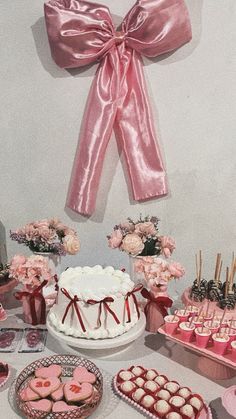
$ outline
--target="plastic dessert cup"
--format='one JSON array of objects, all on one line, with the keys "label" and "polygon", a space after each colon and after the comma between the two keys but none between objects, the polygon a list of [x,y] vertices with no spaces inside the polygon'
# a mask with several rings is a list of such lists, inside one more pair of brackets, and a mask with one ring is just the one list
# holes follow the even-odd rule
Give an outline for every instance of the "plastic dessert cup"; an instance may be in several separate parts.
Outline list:
[{"label": "plastic dessert cup", "polygon": [[202,317],[198,318],[196,315],[196,317],[193,321],[193,323],[195,327],[196,328],[200,327],[200,325],[201,327],[204,321],[204,318]]},{"label": "plastic dessert cup", "polygon": [[229,320],[228,321],[227,323],[229,327],[234,328],[232,329],[236,329],[236,319],[233,319],[233,321]]},{"label": "plastic dessert cup", "polygon": [[231,342],[232,356],[233,359],[236,363],[236,340],[235,340]]},{"label": "plastic dessert cup", "polygon": [[190,314],[188,310],[182,309],[178,309],[180,310],[176,310],[175,313],[179,318],[179,322],[182,323],[180,322],[184,322],[188,320]]},{"label": "plastic dessert cup", "polygon": [[207,313],[203,313],[202,315],[204,319],[204,321],[212,320],[213,316],[213,312],[209,312]]},{"label": "plastic dessert cup", "polygon": [[192,323],[191,328],[190,326],[190,322],[181,322],[179,326],[181,335],[181,339],[186,342],[190,342],[192,338],[195,327]]},{"label": "plastic dessert cup", "polygon": [[179,317],[175,315],[168,315],[167,317],[166,315],[164,319],[165,323],[165,329],[166,333],[170,334],[170,335],[174,334],[178,327],[179,321]]},{"label": "plastic dessert cup", "polygon": [[214,345],[215,352],[220,355],[224,355],[224,354],[226,351],[229,341],[229,337],[227,334],[223,333],[214,333],[212,336],[212,338]]},{"label": "plastic dessert cup", "polygon": [[199,327],[195,329],[196,343],[197,346],[201,348],[206,348],[209,341],[210,335],[211,337],[211,332],[208,328],[204,327]]},{"label": "plastic dessert cup", "polygon": [[187,309],[190,315],[191,315],[195,314],[199,312],[199,308],[196,306],[192,305],[192,306],[190,305],[186,307],[188,308]]},{"label": "plastic dessert cup", "polygon": [[217,321],[215,319],[212,323],[212,321],[206,321],[204,322],[204,326],[210,330],[212,334],[218,332],[220,325],[221,324]]},{"label": "plastic dessert cup", "polygon": [[223,327],[222,329],[221,327],[221,332],[224,333],[226,333],[229,337],[229,345],[230,347],[230,343],[236,339],[236,329],[231,328],[227,327]]}]

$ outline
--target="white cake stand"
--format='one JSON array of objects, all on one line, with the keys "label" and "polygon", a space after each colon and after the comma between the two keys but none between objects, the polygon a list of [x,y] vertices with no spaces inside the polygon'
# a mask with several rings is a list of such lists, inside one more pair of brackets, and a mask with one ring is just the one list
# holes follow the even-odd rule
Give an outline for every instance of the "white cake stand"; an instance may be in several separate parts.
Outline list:
[{"label": "white cake stand", "polygon": [[101,339],[94,340],[94,339],[77,338],[72,336],[68,336],[61,332],[58,332],[55,328],[51,323],[48,317],[47,320],[47,328],[50,334],[59,341],[65,343],[70,346],[80,348],[82,349],[95,350],[111,349],[126,345],[137,339],[144,332],[146,323],[146,319],[144,313],[140,312],[140,318],[134,327],[133,327],[128,331],[121,335],[113,338]]}]

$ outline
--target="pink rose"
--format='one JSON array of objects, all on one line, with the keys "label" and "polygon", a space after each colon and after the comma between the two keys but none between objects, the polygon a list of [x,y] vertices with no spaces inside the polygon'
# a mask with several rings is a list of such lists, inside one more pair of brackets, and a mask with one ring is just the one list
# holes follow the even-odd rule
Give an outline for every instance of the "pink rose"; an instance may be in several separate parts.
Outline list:
[{"label": "pink rose", "polygon": [[141,253],[144,248],[144,245],[140,237],[135,233],[130,233],[132,234],[127,234],[124,238],[122,244],[122,250],[134,256],[136,256]]},{"label": "pink rose", "polygon": [[161,236],[160,239],[161,243],[162,253],[166,258],[169,258],[174,250],[175,250],[175,243],[174,239],[168,236]]},{"label": "pink rose", "polygon": [[34,227],[34,225],[32,224],[27,224],[24,228],[24,233],[26,237],[26,239],[30,241],[39,236],[39,232],[38,228]]},{"label": "pink rose", "polygon": [[34,222],[35,227],[38,228],[49,228],[50,221],[46,219],[45,219],[38,221]]},{"label": "pink rose", "polygon": [[22,265],[26,262],[26,257],[23,255],[16,255],[12,258],[11,262],[11,266],[15,266]]},{"label": "pink rose", "polygon": [[170,273],[174,278],[178,278],[182,277],[185,273],[185,270],[180,263],[176,262],[173,262],[173,263],[169,265],[169,269]]},{"label": "pink rose", "polygon": [[119,247],[122,241],[123,237],[123,236],[120,230],[118,229],[116,230],[114,230],[108,240],[108,246],[114,249]]},{"label": "pink rose", "polygon": [[44,241],[49,243],[53,243],[54,240],[58,238],[57,237],[55,230],[52,229],[48,227],[39,227],[38,230],[39,237]]},{"label": "pink rose", "polygon": [[142,222],[144,223],[139,223],[135,225],[135,233],[147,236],[155,236],[157,233],[157,231],[153,223],[151,222]]},{"label": "pink rose", "polygon": [[79,240],[76,236],[72,235],[68,235],[63,238],[63,244],[65,251],[69,254],[73,255],[79,252],[80,248],[80,244]]}]

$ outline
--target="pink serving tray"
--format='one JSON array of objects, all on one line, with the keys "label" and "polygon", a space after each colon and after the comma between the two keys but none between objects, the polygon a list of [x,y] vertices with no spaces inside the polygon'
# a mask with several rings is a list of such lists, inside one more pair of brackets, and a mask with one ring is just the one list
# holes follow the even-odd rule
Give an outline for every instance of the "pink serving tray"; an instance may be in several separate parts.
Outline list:
[{"label": "pink serving tray", "polygon": [[235,418],[236,418],[236,385],[229,387],[224,393],[222,397],[222,403],[227,412]]},{"label": "pink serving tray", "polygon": [[202,355],[203,356],[210,358],[234,370],[236,370],[236,363],[232,358],[232,356],[230,352],[229,352],[224,355],[220,355],[216,353],[215,352],[213,346],[209,346],[208,348],[199,348],[196,344],[196,342],[191,342],[189,343],[182,340],[180,333],[178,328],[177,332],[172,335],[168,334],[165,330],[165,326],[163,324],[158,330],[158,332],[164,335],[169,339],[190,349]]},{"label": "pink serving tray", "polygon": [[[129,397],[125,395],[118,389],[117,382],[117,376],[115,376],[113,380],[113,386],[115,391],[124,401],[128,402],[131,406],[135,408],[142,414],[153,419],[161,419],[160,417],[155,415],[151,413],[146,409],[134,401],[129,398]],[[212,419],[212,415],[210,407],[205,404],[204,403],[204,407],[198,417],[198,419]]]}]

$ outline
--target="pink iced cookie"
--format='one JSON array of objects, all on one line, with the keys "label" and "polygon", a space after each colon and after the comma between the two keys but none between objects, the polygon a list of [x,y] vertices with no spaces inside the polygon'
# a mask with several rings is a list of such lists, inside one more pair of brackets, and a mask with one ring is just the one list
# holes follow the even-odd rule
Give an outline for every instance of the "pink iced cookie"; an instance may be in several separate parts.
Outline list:
[{"label": "pink iced cookie", "polygon": [[64,385],[63,382],[58,389],[51,394],[52,399],[56,402],[62,400],[64,395],[63,389]]},{"label": "pink iced cookie", "polygon": [[27,387],[25,388],[21,391],[19,395],[20,395],[20,398],[24,401],[30,401],[37,400],[41,397],[38,394],[33,391],[30,387]]},{"label": "pink iced cookie", "polygon": [[61,381],[56,377],[51,377],[49,378],[36,378],[30,381],[29,385],[32,390],[37,393],[40,397],[44,398],[48,396],[58,389],[60,387]]},{"label": "pink iced cookie", "polygon": [[70,402],[84,400],[88,398],[92,395],[93,391],[93,386],[89,383],[84,383],[80,384],[75,380],[70,380],[64,384],[64,394],[67,402]]},{"label": "pink iced cookie", "polygon": [[54,403],[52,407],[52,412],[55,413],[60,412],[64,412],[73,410],[78,409],[78,406],[73,405],[69,405],[63,401],[58,401]]},{"label": "pink iced cookie", "polygon": [[36,369],[35,372],[35,377],[45,378],[54,377],[60,377],[62,370],[61,366],[56,364],[53,364],[48,367],[44,367]]},{"label": "pink iced cookie", "polygon": [[96,381],[96,376],[92,373],[88,371],[85,367],[76,367],[73,373],[73,378],[80,383],[89,383],[94,384]]},{"label": "pink iced cookie", "polygon": [[47,399],[43,399],[36,401],[32,401],[28,402],[28,405],[33,409],[34,409],[50,413],[52,406],[52,402]]}]

